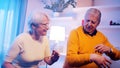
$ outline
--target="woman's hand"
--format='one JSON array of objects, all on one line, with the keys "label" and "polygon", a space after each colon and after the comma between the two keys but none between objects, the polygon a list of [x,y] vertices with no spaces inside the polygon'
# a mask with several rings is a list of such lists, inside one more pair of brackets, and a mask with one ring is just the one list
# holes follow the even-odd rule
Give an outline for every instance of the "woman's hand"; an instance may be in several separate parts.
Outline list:
[{"label": "woman's hand", "polygon": [[51,60],[53,63],[57,61],[59,58],[59,53],[54,50],[53,50],[51,58]]},{"label": "woman's hand", "polygon": [[59,59],[59,53],[54,50],[53,49],[52,55],[49,57],[45,57],[44,60],[47,64],[51,65]]},{"label": "woman's hand", "polygon": [[2,64],[1,68],[16,68],[11,64],[13,63],[7,62],[6,61]]}]

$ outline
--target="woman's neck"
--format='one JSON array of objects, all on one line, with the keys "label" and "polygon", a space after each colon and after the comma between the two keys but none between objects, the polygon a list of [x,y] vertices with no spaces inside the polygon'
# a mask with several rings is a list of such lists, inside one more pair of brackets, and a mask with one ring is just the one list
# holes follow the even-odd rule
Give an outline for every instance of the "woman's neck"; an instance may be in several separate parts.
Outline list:
[{"label": "woman's neck", "polygon": [[39,36],[37,36],[34,32],[30,31],[29,32],[29,33],[32,37],[34,40],[39,40]]}]

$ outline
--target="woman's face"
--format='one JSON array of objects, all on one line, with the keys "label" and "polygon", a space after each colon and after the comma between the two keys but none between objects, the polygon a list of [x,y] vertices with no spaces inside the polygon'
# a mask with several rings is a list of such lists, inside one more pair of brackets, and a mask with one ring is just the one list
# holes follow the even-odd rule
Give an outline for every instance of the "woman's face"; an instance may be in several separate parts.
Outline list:
[{"label": "woman's face", "polygon": [[42,22],[39,23],[38,27],[35,28],[35,35],[40,36],[45,36],[47,33],[48,28],[49,30],[49,22],[48,18],[44,17],[43,16]]},{"label": "woman's face", "polygon": [[84,30],[91,34],[94,32],[99,23],[99,19],[100,21],[99,16],[96,16],[92,14],[87,14],[85,17],[85,22],[84,20],[83,26]]}]

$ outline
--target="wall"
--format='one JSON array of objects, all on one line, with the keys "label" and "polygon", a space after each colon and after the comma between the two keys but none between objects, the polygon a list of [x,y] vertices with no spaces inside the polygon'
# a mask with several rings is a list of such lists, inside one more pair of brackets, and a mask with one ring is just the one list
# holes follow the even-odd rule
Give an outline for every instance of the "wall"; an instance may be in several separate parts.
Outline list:
[{"label": "wall", "polygon": [[108,5],[119,5],[120,4],[120,0],[93,0],[94,2],[94,6],[102,6],[105,5],[103,6]]}]

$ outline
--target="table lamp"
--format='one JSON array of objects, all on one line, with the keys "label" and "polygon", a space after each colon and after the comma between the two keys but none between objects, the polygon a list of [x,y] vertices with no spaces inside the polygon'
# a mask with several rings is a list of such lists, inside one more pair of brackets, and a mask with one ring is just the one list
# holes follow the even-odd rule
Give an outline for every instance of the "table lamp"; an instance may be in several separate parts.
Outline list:
[{"label": "table lamp", "polygon": [[61,50],[62,45],[58,45],[61,44],[58,42],[66,40],[65,39],[65,27],[61,26],[51,26],[50,31],[50,40],[51,40],[55,41],[55,45],[54,45],[53,49],[58,51],[59,52],[60,52],[64,49],[62,48]]}]

